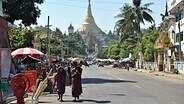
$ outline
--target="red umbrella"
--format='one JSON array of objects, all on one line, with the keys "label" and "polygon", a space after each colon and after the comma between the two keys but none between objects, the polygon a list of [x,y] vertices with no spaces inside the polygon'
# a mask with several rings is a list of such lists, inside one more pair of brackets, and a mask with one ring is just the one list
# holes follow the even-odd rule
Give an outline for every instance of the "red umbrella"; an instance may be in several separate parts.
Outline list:
[{"label": "red umbrella", "polygon": [[29,55],[36,57],[41,57],[45,54],[40,51],[36,49],[32,48],[25,47],[27,48],[20,48],[12,52],[11,55],[13,58],[16,57],[20,57],[24,56]]}]

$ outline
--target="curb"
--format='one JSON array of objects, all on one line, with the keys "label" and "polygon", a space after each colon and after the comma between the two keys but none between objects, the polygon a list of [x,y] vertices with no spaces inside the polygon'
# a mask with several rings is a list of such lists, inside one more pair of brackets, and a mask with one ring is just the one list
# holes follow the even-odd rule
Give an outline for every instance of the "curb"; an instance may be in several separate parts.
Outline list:
[{"label": "curb", "polygon": [[174,74],[166,72],[160,72],[151,70],[139,69],[134,69],[134,71],[142,72],[155,75],[158,76],[162,76],[166,77],[171,78],[182,80],[184,80],[184,75],[180,74]]}]

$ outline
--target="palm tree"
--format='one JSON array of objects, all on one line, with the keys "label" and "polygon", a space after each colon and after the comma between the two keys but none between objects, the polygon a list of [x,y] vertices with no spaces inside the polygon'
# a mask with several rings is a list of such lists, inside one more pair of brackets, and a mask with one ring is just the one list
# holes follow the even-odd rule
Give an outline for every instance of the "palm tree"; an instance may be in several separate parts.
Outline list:
[{"label": "palm tree", "polygon": [[136,31],[140,33],[141,32],[140,25],[141,23],[145,24],[145,21],[152,23],[154,22],[154,19],[152,17],[149,13],[153,13],[153,12],[151,9],[147,8],[154,3],[149,3],[142,5],[141,6],[141,1],[143,0],[133,0],[133,13],[131,14],[135,17],[134,19],[135,23],[134,26],[136,30]]},{"label": "palm tree", "polygon": [[128,4],[126,4],[121,8],[120,9],[121,14],[120,12],[115,18],[120,18],[115,24],[115,30],[117,33],[117,34],[121,36],[121,41],[122,41],[127,38],[129,34],[132,34],[134,29],[132,29],[134,26],[133,27],[134,21],[133,22],[134,18],[132,14],[132,10],[133,10],[132,6]]},{"label": "palm tree", "polygon": [[[150,9],[148,7],[154,3],[149,3],[142,5],[141,6],[141,1],[143,0],[133,0],[133,5],[125,4],[120,10],[122,11],[116,17],[121,19],[117,21],[115,25],[115,30],[117,33],[117,34],[121,36],[120,38],[122,43],[123,43],[130,38],[132,38],[136,41],[133,43],[139,42],[141,47],[143,45],[141,41],[141,36],[143,35],[138,36],[138,34],[142,34],[140,24],[145,24],[145,21],[152,23],[154,23],[154,19],[152,17],[149,13],[153,13],[154,12]],[[142,47],[141,49],[140,51],[143,52],[143,51]],[[131,40],[130,44],[132,42]],[[137,37],[138,39],[135,38]]]},{"label": "palm tree", "polygon": [[127,38],[129,36],[127,35],[134,34],[136,32],[140,34],[141,33],[141,29],[140,24],[145,24],[145,21],[147,21],[151,23],[155,22],[154,21],[154,20],[150,14],[148,13],[153,13],[153,11],[147,7],[151,5],[154,3],[149,3],[142,5],[141,4],[141,0],[133,0],[133,5],[127,4],[127,3],[121,8],[120,9],[120,13],[115,17],[117,18],[121,18],[116,22],[115,26],[115,30],[121,37],[120,36],[121,41]]},{"label": "palm tree", "polygon": [[[142,5],[141,6],[141,1],[143,0],[133,0],[133,14],[131,14],[135,16],[134,20],[135,20],[134,28],[135,26],[135,31],[141,34],[142,34],[140,26],[141,22],[143,24],[145,24],[145,21],[152,23],[154,22],[154,20],[150,14],[148,13],[152,13],[154,12],[150,9],[148,7],[154,3],[149,3]],[[141,37],[139,41],[141,47],[143,46]],[[141,63],[140,64],[141,68],[143,66],[142,63],[143,59],[142,61],[142,58],[139,58]],[[143,51],[143,48],[141,48],[140,52],[142,55]],[[143,56],[138,56],[141,57]]]},{"label": "palm tree", "polygon": [[145,21],[147,21],[151,23],[155,22],[154,21],[154,20],[150,14],[148,13],[153,13],[153,11],[147,7],[151,5],[154,3],[149,3],[142,5],[141,4],[141,0],[133,0],[133,5],[125,4],[120,10],[121,13],[116,16],[116,18],[120,18],[121,19],[117,21],[115,25],[115,30],[117,33],[117,34],[121,35],[121,36],[130,32],[136,32],[141,33],[141,29],[140,24],[145,24]]}]

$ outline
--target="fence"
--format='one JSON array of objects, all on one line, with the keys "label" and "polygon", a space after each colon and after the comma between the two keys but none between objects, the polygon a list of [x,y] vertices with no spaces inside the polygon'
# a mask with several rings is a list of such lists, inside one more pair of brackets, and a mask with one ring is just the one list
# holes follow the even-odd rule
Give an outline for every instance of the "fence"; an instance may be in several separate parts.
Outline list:
[{"label": "fence", "polygon": [[143,68],[151,70],[156,70],[157,68],[157,62],[144,62],[143,64]]},{"label": "fence", "polygon": [[[144,62],[143,64],[143,68],[151,70],[157,70],[157,62]],[[173,65],[174,65],[174,69],[178,70],[179,72],[184,73],[184,62],[175,62],[177,61],[173,62],[172,66]]]},{"label": "fence", "polygon": [[174,65],[174,69],[177,69],[179,71],[184,71],[184,62],[174,62],[173,65]]}]

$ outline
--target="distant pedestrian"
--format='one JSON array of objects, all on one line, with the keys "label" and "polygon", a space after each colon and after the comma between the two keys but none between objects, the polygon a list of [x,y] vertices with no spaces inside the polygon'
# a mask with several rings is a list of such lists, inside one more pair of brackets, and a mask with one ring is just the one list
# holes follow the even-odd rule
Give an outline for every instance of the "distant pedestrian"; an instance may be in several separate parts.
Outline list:
[{"label": "distant pedestrian", "polygon": [[66,75],[67,73],[66,78],[66,86],[70,86],[71,84],[71,74],[72,72],[70,63],[68,62],[65,67]]},{"label": "distant pedestrian", "polygon": [[57,73],[55,77],[55,78],[56,83],[54,84],[57,84],[58,96],[59,96],[58,101],[59,99],[62,103],[63,102],[63,98],[62,100],[63,96],[64,92],[65,94],[65,89],[66,77],[66,73],[63,67],[61,66],[60,66],[57,71]]},{"label": "distant pedestrian", "polygon": [[72,71],[72,95],[74,98],[73,102],[74,101],[77,101],[76,98],[79,100],[79,94],[80,96],[83,91],[82,90],[82,85],[81,80],[82,70],[83,70],[80,65],[79,67],[77,62],[74,62],[74,67]]},{"label": "distant pedestrian", "polygon": [[126,65],[127,72],[128,70],[129,72],[129,67],[130,67],[128,62]]}]

